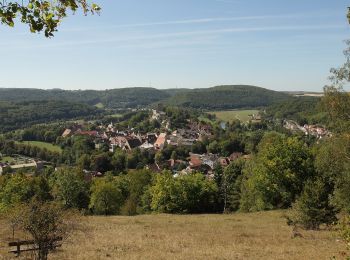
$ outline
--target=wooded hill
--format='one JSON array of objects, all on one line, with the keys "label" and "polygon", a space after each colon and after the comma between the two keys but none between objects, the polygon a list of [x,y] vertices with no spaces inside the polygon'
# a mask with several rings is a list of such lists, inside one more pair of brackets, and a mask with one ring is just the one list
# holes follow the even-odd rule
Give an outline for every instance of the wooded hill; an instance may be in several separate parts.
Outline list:
[{"label": "wooded hill", "polygon": [[248,108],[264,107],[290,98],[291,96],[287,94],[258,87],[246,85],[234,85],[218,86],[212,88],[202,89],[196,89],[178,93],[165,101],[166,104],[184,107],[189,107],[210,110]]},{"label": "wooded hill", "polygon": [[88,117],[101,114],[103,111],[91,106],[84,104],[61,101],[36,101],[14,102],[8,102],[0,101],[0,117],[1,121],[0,126],[0,133],[23,128],[36,124],[51,122],[61,120],[65,120]]},{"label": "wooded hill", "polygon": [[157,103],[163,103],[169,105],[205,109],[211,110],[216,109],[252,108],[266,106],[288,99],[290,95],[283,93],[253,86],[243,85],[234,85],[230,86],[219,86],[211,88],[193,89],[171,89],[161,90],[153,88],[125,88],[99,91],[95,90],[76,90],[72,91],[57,89],[50,90],[32,89],[0,89],[0,101],[12,101],[12,102],[53,100],[83,103],[90,105],[94,105],[99,104],[107,108],[133,108],[142,107]]}]

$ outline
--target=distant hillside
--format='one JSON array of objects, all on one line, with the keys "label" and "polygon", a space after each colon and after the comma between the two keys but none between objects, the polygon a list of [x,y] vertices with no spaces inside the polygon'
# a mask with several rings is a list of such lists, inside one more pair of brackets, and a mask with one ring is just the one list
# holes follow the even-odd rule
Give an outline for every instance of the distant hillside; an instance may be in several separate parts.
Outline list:
[{"label": "distant hillside", "polygon": [[233,85],[231,86],[221,86],[205,89],[197,89],[182,91],[184,92],[179,91],[165,102],[166,104],[178,106],[206,109],[227,109],[248,108],[252,108],[270,105],[274,103],[289,99],[290,95],[284,93],[253,86],[245,85]]},{"label": "distant hillside", "polygon": [[4,89],[0,89],[0,101],[11,101],[15,102],[32,101],[45,101],[51,100],[58,101],[65,101],[83,103],[91,105],[95,105],[100,103],[106,107],[111,108],[132,108],[140,106],[145,106],[150,104],[170,97],[170,95],[160,90],[152,88],[126,88],[107,90],[100,91],[94,90],[82,90],[72,91],[57,89],[52,90],[30,89]]},{"label": "distant hillside", "polygon": [[153,88],[126,88],[107,90],[76,90],[72,91],[57,89],[50,90],[30,89],[0,89],[0,101],[22,102],[29,101],[65,101],[77,103],[84,103],[90,105],[98,105],[99,107],[114,108],[131,108],[144,107],[156,103],[162,103],[177,106],[205,109],[224,109],[247,108],[254,108],[268,105],[288,99],[291,96],[286,93],[279,92],[253,86],[237,85],[232,86],[219,86],[211,88],[193,89],[169,89],[161,90]]},{"label": "distant hillside", "polygon": [[61,120],[80,119],[84,117],[91,117],[100,115],[104,112],[94,107],[84,104],[74,103],[63,101],[47,101],[13,102],[6,102],[0,101],[0,116],[1,120],[0,127],[0,133],[32,126],[36,124],[52,122]]}]

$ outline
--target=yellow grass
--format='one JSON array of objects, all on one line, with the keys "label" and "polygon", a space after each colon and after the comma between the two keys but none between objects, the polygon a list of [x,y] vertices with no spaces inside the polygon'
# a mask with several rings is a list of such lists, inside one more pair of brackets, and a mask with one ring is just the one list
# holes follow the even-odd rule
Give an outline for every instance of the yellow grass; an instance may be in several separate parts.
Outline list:
[{"label": "yellow grass", "polygon": [[[286,225],[283,216],[284,212],[279,211],[248,214],[220,215],[148,215],[132,217],[86,217],[86,233],[77,233],[57,252],[51,255],[50,259],[153,259],[330,259],[333,255],[342,260],[341,254],[345,249],[345,245],[340,241],[335,232],[329,231],[301,231],[303,238],[291,238],[291,228]],[[2,228],[1,238],[6,237],[4,228]],[[1,246],[5,245],[3,240]]]}]

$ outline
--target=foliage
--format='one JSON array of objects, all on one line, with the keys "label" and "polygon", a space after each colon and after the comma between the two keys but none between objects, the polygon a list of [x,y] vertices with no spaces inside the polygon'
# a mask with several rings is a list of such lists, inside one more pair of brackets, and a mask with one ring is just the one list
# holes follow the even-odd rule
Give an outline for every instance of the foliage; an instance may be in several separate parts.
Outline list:
[{"label": "foliage", "polygon": [[73,232],[77,225],[79,219],[77,214],[73,214],[66,212],[59,206],[53,203],[44,203],[34,200],[29,203],[30,204],[21,205],[21,210],[17,211],[16,219],[19,219],[19,226],[21,230],[27,234],[33,239],[35,246],[39,250],[35,251],[35,259],[42,260],[46,260],[50,251],[54,250],[53,244],[57,243],[56,239],[58,238],[65,239]]},{"label": "foliage", "polygon": [[100,11],[100,7],[95,4],[89,4],[87,0],[60,0],[56,1],[34,0],[30,0],[26,1],[4,1],[0,2],[0,22],[9,26],[13,27],[17,18],[19,18],[22,23],[29,25],[31,33],[44,31],[46,37],[52,37],[62,19],[67,16],[67,11],[70,10],[74,12],[81,9],[85,15],[89,12],[93,14]]},{"label": "foliage", "polygon": [[37,124],[61,120],[65,120],[90,116],[99,114],[101,111],[85,104],[74,103],[63,101],[32,101],[30,102],[0,102],[0,117],[2,121],[0,128],[0,133],[32,126],[32,125]]},{"label": "foliage", "polygon": [[296,197],[301,193],[304,181],[313,176],[314,172],[312,157],[310,152],[303,142],[294,137],[288,137],[275,133],[265,134],[259,146],[258,153],[254,161],[246,167],[242,187],[241,209],[245,211],[252,211],[279,208],[284,208],[288,207],[294,202]]},{"label": "foliage", "polygon": [[51,177],[51,181],[52,193],[55,199],[61,203],[66,208],[88,209],[89,199],[89,187],[83,178],[83,176],[78,174],[71,169],[64,169],[54,173]]},{"label": "foliage", "polygon": [[95,90],[79,90],[75,91],[56,89],[51,90],[31,89],[22,89],[0,88],[0,101],[15,102],[57,101],[55,102],[64,100],[71,103],[81,103],[93,106],[100,103],[105,107],[111,109],[122,109],[143,107],[170,97],[164,91],[152,88],[128,88],[105,90],[101,91]]},{"label": "foliage", "polygon": [[297,121],[300,125],[309,124],[316,124],[327,123],[327,120],[325,114],[322,110],[321,104],[320,103],[320,99],[315,97],[295,97],[286,101],[280,102],[267,107],[264,117],[269,119],[292,120]]},{"label": "foliage", "polygon": [[293,215],[291,218],[292,223],[302,225],[304,228],[318,230],[321,224],[331,224],[337,220],[336,216],[337,212],[335,208],[330,204],[329,196],[331,189],[330,185],[321,178],[316,179],[307,181],[305,185],[302,193],[293,206]]},{"label": "foliage", "polygon": [[178,93],[166,101],[166,104],[181,107],[189,107],[209,110],[214,109],[218,110],[223,109],[252,108],[270,105],[276,102],[290,98],[290,96],[286,94],[257,87],[251,86],[242,86],[239,85],[235,86],[219,86],[207,89],[197,89]]},{"label": "foliage", "polygon": [[22,174],[18,173],[13,175],[5,176],[0,182],[0,212],[5,211],[9,209],[13,206],[21,203],[25,203],[30,201],[34,196],[39,200],[44,201],[48,201],[52,199],[50,192],[50,188],[47,179],[44,177],[29,178]]},{"label": "foliage", "polygon": [[128,173],[125,177],[127,187],[127,191],[128,195],[125,203],[120,212],[125,215],[135,215],[143,212],[142,205],[142,198],[144,194],[151,184],[152,182],[152,173],[147,170],[135,170],[137,171],[132,171]]},{"label": "foliage", "polygon": [[330,80],[332,81],[332,85],[328,86],[324,88],[325,95],[323,101],[324,107],[328,114],[332,123],[332,127],[338,132],[348,131],[350,128],[350,94],[347,92],[345,92],[343,87],[350,81],[350,40],[346,41],[347,49],[343,52],[346,60],[344,64],[338,68],[332,68]]},{"label": "foliage", "polygon": [[101,179],[95,179],[91,187],[91,198],[89,208],[95,213],[93,214],[111,215],[119,213],[121,207],[123,203],[123,195],[115,180],[111,180],[107,178]]},{"label": "foliage", "polygon": [[150,206],[151,209],[158,212],[169,213],[194,213],[211,212],[215,211],[215,205],[217,189],[215,183],[207,180],[205,178],[202,174],[198,173],[174,178],[170,172],[164,172],[161,174],[156,176],[153,184],[150,188],[149,193],[151,205]]}]

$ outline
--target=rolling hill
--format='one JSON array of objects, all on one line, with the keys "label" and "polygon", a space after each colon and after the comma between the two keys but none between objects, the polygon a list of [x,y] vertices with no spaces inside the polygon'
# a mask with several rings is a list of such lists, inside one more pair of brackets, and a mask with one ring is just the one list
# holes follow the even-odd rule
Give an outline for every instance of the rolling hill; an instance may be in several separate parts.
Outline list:
[{"label": "rolling hill", "polygon": [[152,88],[125,88],[99,91],[97,90],[75,90],[73,91],[57,89],[48,90],[36,89],[25,89],[3,88],[0,91],[0,101],[10,101],[14,102],[33,101],[66,101],[70,102],[83,103],[91,105],[101,104],[108,108],[132,108],[146,106],[150,104],[170,97],[170,95],[163,91]]},{"label": "rolling hill", "polygon": [[195,89],[183,92],[179,92],[167,99],[165,103],[171,105],[189,107],[203,109],[228,109],[249,108],[253,108],[267,106],[277,102],[289,99],[291,96],[287,94],[258,87],[246,85],[230,85],[225,86],[217,86],[212,88],[202,89]]},{"label": "rolling hill", "polygon": [[144,107],[152,104],[161,103],[169,105],[194,108],[212,110],[218,110],[244,108],[253,108],[267,106],[290,98],[291,96],[285,93],[270,90],[258,87],[246,85],[233,85],[231,86],[218,86],[210,88],[194,89],[167,89],[163,90],[152,88],[125,88],[106,90],[68,90],[54,89],[50,90],[32,89],[10,89],[4,88],[0,89],[0,101],[16,102],[39,101],[64,101],[78,103],[84,103],[90,105],[98,105],[98,107],[113,108],[133,108]]}]

